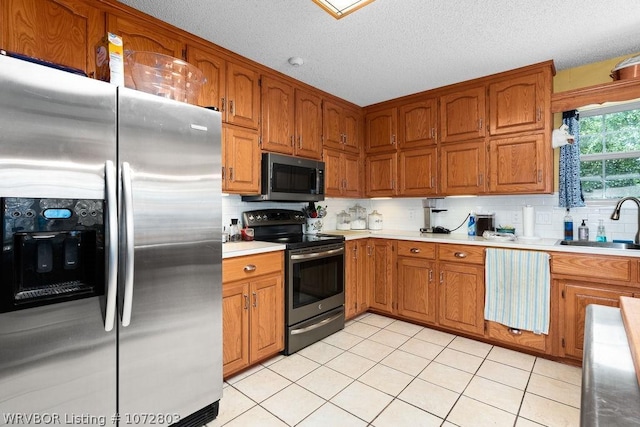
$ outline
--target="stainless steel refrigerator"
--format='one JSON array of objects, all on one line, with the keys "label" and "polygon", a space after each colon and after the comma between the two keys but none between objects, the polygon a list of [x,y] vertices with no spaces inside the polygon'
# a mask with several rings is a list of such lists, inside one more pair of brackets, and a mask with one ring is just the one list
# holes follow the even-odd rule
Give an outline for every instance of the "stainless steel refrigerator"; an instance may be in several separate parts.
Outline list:
[{"label": "stainless steel refrigerator", "polygon": [[143,425],[202,425],[216,415],[222,390],[221,247],[220,113],[0,55],[0,198],[3,229],[3,249],[0,267],[0,425],[10,424]]}]

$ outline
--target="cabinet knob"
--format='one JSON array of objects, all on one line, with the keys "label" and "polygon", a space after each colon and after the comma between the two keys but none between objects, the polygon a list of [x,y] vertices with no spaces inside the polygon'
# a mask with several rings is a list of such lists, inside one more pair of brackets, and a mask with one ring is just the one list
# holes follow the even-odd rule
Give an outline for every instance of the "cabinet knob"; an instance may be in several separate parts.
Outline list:
[{"label": "cabinet knob", "polygon": [[422,251],[418,248],[411,248],[410,251],[412,253],[417,254],[421,252]]},{"label": "cabinet knob", "polygon": [[247,294],[243,294],[244,299],[245,301],[245,305],[244,309],[247,310],[249,309],[249,299]]},{"label": "cabinet knob", "polygon": [[229,101],[230,111],[230,112],[232,116],[235,116],[235,113],[234,102],[235,101],[231,100]]},{"label": "cabinet knob", "polygon": [[467,257],[467,254],[463,252],[455,252],[454,255],[456,258],[463,259]]},{"label": "cabinet knob", "polygon": [[252,293],[254,301],[253,303],[253,307],[256,308],[257,308],[258,304],[257,293],[255,292]]},{"label": "cabinet knob", "polygon": [[244,271],[247,272],[252,272],[256,270],[257,269],[256,265],[252,264],[247,264],[249,265],[244,266]]}]

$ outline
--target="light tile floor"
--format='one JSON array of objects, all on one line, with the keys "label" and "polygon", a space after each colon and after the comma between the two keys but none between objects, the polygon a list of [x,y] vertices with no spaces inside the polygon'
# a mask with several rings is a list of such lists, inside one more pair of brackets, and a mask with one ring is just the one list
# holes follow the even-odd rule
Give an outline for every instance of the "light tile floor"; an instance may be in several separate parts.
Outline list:
[{"label": "light tile floor", "polygon": [[277,356],[225,382],[219,417],[208,427],[269,426],[373,426],[377,427],[422,426],[502,426],[529,427],[542,425],[556,427],[579,425],[581,369],[378,315],[368,313],[346,323],[345,329],[290,356]]}]

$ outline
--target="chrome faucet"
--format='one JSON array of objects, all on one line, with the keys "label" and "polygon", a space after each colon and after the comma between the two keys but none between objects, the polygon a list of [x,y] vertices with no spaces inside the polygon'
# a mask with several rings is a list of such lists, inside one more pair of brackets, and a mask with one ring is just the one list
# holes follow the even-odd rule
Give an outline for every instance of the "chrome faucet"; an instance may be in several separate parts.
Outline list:
[{"label": "chrome faucet", "polygon": [[612,220],[619,220],[620,216],[621,205],[628,200],[632,200],[637,204],[638,208],[638,228],[635,237],[634,244],[640,244],[640,200],[635,197],[626,197],[619,200],[616,205],[611,217]]}]

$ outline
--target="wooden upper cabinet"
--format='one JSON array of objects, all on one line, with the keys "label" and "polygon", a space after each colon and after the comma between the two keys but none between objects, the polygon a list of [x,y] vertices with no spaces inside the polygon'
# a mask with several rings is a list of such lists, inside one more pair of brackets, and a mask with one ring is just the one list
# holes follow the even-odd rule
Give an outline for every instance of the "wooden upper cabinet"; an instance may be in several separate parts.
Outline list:
[{"label": "wooden upper cabinet", "polygon": [[545,128],[546,116],[545,99],[550,99],[551,89],[542,70],[534,73],[518,77],[509,77],[489,85],[489,130],[491,135],[500,135],[513,132],[521,132],[537,130]]},{"label": "wooden upper cabinet", "polygon": [[359,111],[326,99],[323,103],[323,147],[349,151],[356,153],[360,152],[360,130],[362,121],[362,117]]},{"label": "wooden upper cabinet", "polygon": [[95,74],[95,47],[105,34],[104,12],[91,6],[86,2],[70,0],[2,0],[1,44],[4,49],[79,69],[91,76]]},{"label": "wooden upper cabinet", "polygon": [[485,85],[480,86],[453,92],[445,94],[440,97],[440,142],[444,143],[469,140],[484,137],[486,124],[485,119],[486,104]]},{"label": "wooden upper cabinet", "polygon": [[397,147],[397,123],[398,109],[394,107],[378,111],[367,113],[365,117],[365,134],[366,144],[365,148],[367,153],[395,151]]},{"label": "wooden upper cabinet", "polygon": [[489,139],[489,169],[488,190],[493,193],[519,193],[550,192],[552,183],[552,165],[546,152],[549,148],[543,134],[538,134]]},{"label": "wooden upper cabinet", "polygon": [[400,150],[398,154],[398,164],[397,168],[399,185],[399,190],[398,192],[400,196],[428,196],[437,194],[437,157],[436,146],[412,150]]},{"label": "wooden upper cabinet", "polygon": [[363,176],[361,168],[361,161],[359,155],[332,149],[323,149],[323,159],[325,163],[325,195],[332,197],[361,197],[363,193]]},{"label": "wooden upper cabinet", "polygon": [[470,195],[483,193],[485,189],[485,164],[486,152],[484,140],[480,141],[453,144],[446,144],[439,147],[440,163],[440,194],[447,195]]},{"label": "wooden upper cabinet", "polygon": [[262,149],[267,151],[288,154],[293,154],[294,146],[294,120],[295,114],[294,91],[293,87],[282,81],[263,75],[261,87],[262,119],[261,123],[262,133]]},{"label": "wooden upper cabinet", "polygon": [[437,104],[437,100],[434,98],[400,106],[399,111],[399,130],[398,147],[402,149],[409,148],[422,148],[436,143],[436,132]]},{"label": "wooden upper cabinet", "polygon": [[198,105],[203,106],[213,106],[218,108],[223,114],[223,121],[226,121],[224,115],[224,103],[226,88],[226,61],[211,50],[198,47],[191,45],[187,45],[187,62],[195,66],[205,74],[206,81],[202,87],[201,92],[198,98]]},{"label": "wooden upper cabinet", "polygon": [[224,116],[228,123],[258,130],[260,118],[260,73],[254,68],[229,61],[227,65],[226,77],[227,77],[226,93],[227,97],[223,102]]},{"label": "wooden upper cabinet", "polygon": [[[176,34],[170,32],[148,22],[131,16],[124,17],[116,14],[107,13],[107,30],[112,33],[116,34],[122,38],[124,50],[139,51],[148,51],[162,54],[177,58],[184,59],[186,43]],[[130,87],[135,87],[132,75],[130,69],[125,62],[125,86]]]},{"label": "wooden upper cabinet", "polygon": [[396,182],[397,172],[397,152],[387,153],[371,155],[366,156],[366,178],[367,182],[366,191],[366,195],[370,197],[382,197],[393,196],[397,194],[397,186]]},{"label": "wooden upper cabinet", "polygon": [[322,100],[320,96],[312,92],[299,89],[295,89],[295,146],[294,153],[304,157],[320,159],[322,155]]},{"label": "wooden upper cabinet", "polygon": [[222,186],[224,191],[228,193],[251,194],[258,194],[260,191],[261,169],[261,152],[259,147],[257,131],[233,126],[228,126],[226,123],[224,126],[222,150]]}]

